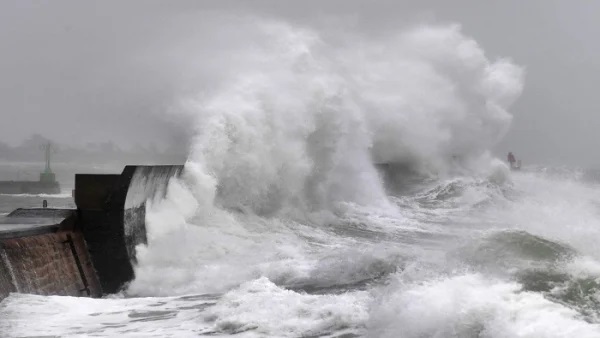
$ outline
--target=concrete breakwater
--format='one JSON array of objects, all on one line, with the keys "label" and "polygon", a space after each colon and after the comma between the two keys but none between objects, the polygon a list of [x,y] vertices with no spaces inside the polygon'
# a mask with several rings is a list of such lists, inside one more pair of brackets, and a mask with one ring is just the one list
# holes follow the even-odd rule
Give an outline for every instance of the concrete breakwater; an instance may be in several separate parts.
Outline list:
[{"label": "concrete breakwater", "polygon": [[0,220],[0,301],[12,292],[39,294],[96,297],[117,292],[134,277],[135,246],[146,242],[145,219],[145,204],[147,200],[164,196],[169,180],[181,174],[182,166],[127,166],[121,174],[98,175],[76,174],[74,197],[77,209],[50,209],[46,208],[18,209]]},{"label": "concrete breakwater", "polygon": [[6,238],[0,239],[0,299],[5,297],[12,292],[41,294],[46,295],[86,296],[98,297],[102,294],[100,286],[86,248],[85,242],[81,233],[68,230],[60,230],[53,233],[46,233],[35,235],[26,235],[15,232],[10,233],[15,238]]}]

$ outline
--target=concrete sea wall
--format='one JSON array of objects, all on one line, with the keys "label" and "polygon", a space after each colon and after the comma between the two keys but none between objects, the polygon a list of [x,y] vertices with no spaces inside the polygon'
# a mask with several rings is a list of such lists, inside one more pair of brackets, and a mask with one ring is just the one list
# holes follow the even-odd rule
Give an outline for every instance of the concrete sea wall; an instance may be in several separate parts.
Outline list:
[{"label": "concrete sea wall", "polygon": [[80,233],[69,231],[61,231],[57,232],[23,237],[19,237],[17,232],[14,238],[0,239],[0,300],[12,292],[27,293],[47,295],[84,296],[99,297],[102,293],[96,275],[87,251],[83,237]]},{"label": "concrete sea wall", "polygon": [[121,174],[76,174],[75,179],[75,190],[73,194],[77,210],[40,208],[17,209],[5,217],[0,217],[0,300],[15,292],[33,294],[95,297],[118,292],[134,278],[135,246],[146,243],[145,206],[147,200],[165,197],[169,180],[182,174],[183,166],[127,166]]}]

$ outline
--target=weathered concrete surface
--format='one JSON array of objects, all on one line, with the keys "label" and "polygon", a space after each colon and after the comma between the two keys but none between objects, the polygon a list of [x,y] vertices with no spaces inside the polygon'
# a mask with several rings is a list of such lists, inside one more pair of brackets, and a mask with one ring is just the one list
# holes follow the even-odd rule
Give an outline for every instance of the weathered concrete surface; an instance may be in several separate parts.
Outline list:
[{"label": "weathered concrete surface", "polygon": [[55,232],[60,228],[61,224],[74,214],[74,211],[69,209],[32,208],[30,209],[17,209],[4,217],[0,217],[0,239],[23,237]]},{"label": "weathered concrete surface", "polygon": [[12,292],[30,293],[44,295],[99,296],[120,291],[125,284],[134,278],[135,246],[146,242],[145,215],[145,204],[148,199],[165,197],[169,180],[181,174],[183,166],[127,166],[120,175],[76,175],[76,183],[74,196],[77,210],[37,208],[33,209],[18,209],[5,217],[0,217],[0,300]]},{"label": "weathered concrete surface", "polygon": [[90,255],[102,286],[102,290],[106,293],[117,293],[124,284],[134,278],[133,266],[126,250],[124,234],[123,206],[115,204],[114,200],[127,193],[128,181],[124,185],[124,189],[119,189],[121,175],[97,175],[77,174],[75,178],[75,202],[78,208],[78,224],[87,243]]},{"label": "weathered concrete surface", "polygon": [[0,300],[6,297],[9,293],[14,292],[18,292],[13,281],[12,273],[7,265],[7,259],[4,254],[4,252],[0,250]]},{"label": "weathered concrete surface", "polygon": [[60,231],[60,232],[0,240],[0,300],[12,292],[28,293],[44,295],[93,296],[101,296],[101,290],[88,254],[82,235],[71,231]]},{"label": "weathered concrete surface", "polygon": [[146,243],[145,212],[145,204],[148,199],[164,196],[169,180],[180,175],[183,169],[182,165],[163,165],[161,166],[126,166],[121,175],[95,175],[77,174],[75,178],[75,200],[78,210],[78,223],[87,243],[90,254],[104,293],[116,293],[128,282],[134,278],[135,246]]},{"label": "weathered concrete surface", "polygon": [[7,216],[0,219],[0,300],[12,292],[30,293],[44,295],[101,296],[101,290],[84,241],[82,234],[74,230],[76,214],[73,210],[59,209],[18,209]]},{"label": "weathered concrete surface", "polygon": [[58,231],[60,224],[73,214],[73,210],[67,209],[37,208],[30,208],[28,209],[17,209],[4,217],[0,217],[0,239],[7,238],[22,237]]}]

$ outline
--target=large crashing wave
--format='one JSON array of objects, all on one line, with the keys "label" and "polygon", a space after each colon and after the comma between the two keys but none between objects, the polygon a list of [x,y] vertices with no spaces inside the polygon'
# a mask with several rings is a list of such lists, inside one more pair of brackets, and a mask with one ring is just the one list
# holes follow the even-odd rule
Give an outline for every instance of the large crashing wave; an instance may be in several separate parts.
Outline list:
[{"label": "large crashing wave", "polygon": [[251,46],[236,51],[239,62],[227,65],[227,80],[210,94],[186,102],[186,111],[195,119],[196,133],[188,163],[214,179],[220,204],[262,214],[271,214],[284,208],[328,209],[339,202],[378,204],[385,200],[385,194],[373,163],[405,163],[418,170],[437,173],[459,168],[481,170],[489,165],[490,157],[487,150],[502,138],[510,124],[511,115],[505,110],[521,93],[523,71],[506,59],[490,62],[475,41],[463,35],[458,25],[423,26],[381,37],[348,36],[336,37],[320,35],[318,31],[282,23],[255,24],[247,23],[238,33],[253,39]]},{"label": "large crashing wave", "polygon": [[[506,60],[490,62],[476,43],[462,34],[459,26],[423,26],[381,37],[321,35],[318,31],[277,22],[255,24],[251,20],[243,24],[230,36],[220,35],[220,44],[241,44],[240,48],[223,48],[236,54],[225,58],[222,77],[211,90],[185,102],[184,111],[193,122],[195,135],[182,182],[174,182],[169,187],[166,200],[150,207],[147,215],[148,247],[139,247],[136,277],[128,290],[134,295],[165,295],[201,292],[223,292],[241,283],[264,276],[273,281],[292,285],[312,283],[317,288],[332,283],[321,271],[371,271],[370,262],[389,259],[395,262],[398,248],[380,243],[362,244],[359,251],[354,250],[355,240],[334,234],[336,230],[321,226],[341,223],[372,224],[374,219],[385,219],[398,231],[404,227],[414,229],[421,226],[407,223],[395,204],[389,200],[375,163],[403,163],[423,172],[442,173],[460,169],[487,174],[493,164],[487,149],[500,139],[510,124],[511,116],[506,109],[522,90],[522,70]],[[346,282],[354,283],[363,279],[362,273]]]}]

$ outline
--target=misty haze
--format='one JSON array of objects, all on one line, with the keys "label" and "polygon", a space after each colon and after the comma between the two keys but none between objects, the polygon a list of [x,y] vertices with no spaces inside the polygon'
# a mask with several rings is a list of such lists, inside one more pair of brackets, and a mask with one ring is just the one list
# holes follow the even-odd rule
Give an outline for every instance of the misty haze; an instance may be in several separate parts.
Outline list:
[{"label": "misty haze", "polygon": [[600,3],[532,0],[494,2],[427,0],[232,1],[144,1],[6,0],[0,3],[0,320],[0,336],[115,337],[600,337],[600,159],[595,150],[600,122],[598,94]]}]

